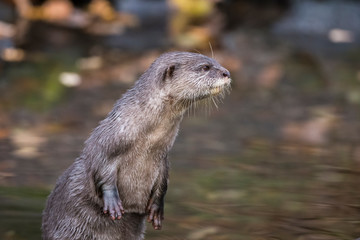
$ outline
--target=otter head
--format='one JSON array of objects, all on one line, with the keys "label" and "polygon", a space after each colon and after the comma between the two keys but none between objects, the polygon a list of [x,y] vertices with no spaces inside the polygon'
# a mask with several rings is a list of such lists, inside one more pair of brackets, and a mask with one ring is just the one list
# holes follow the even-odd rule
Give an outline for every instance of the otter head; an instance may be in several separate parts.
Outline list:
[{"label": "otter head", "polygon": [[185,52],[172,52],[161,55],[154,63],[154,65],[158,66],[157,73],[158,77],[157,80],[163,94],[169,98],[173,99],[175,103],[181,103],[188,105],[199,100],[215,96],[222,96],[224,92],[229,89],[231,80],[229,71],[220,65],[216,60],[200,54]]}]

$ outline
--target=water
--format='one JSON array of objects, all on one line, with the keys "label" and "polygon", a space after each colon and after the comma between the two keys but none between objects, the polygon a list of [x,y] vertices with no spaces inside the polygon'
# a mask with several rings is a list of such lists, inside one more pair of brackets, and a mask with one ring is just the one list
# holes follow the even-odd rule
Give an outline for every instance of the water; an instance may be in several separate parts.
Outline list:
[{"label": "water", "polygon": [[[179,137],[170,156],[172,164],[170,185],[166,200],[164,227],[162,231],[154,231],[148,226],[147,239],[353,239],[359,235],[359,223],[358,217],[360,196],[357,190],[359,171],[359,150],[356,139],[357,135],[339,136],[334,140],[319,144],[300,143],[282,139],[279,132],[284,121],[282,111],[291,105],[273,109],[273,105],[286,104],[280,100],[263,98],[259,92],[241,91],[235,88],[222,105],[209,116],[202,114],[186,117]],[[10,135],[2,139],[2,145],[7,147],[8,155],[2,159],[2,178],[0,214],[1,218],[1,239],[39,239],[41,213],[45,199],[57,177],[74,160],[81,148],[83,142],[100,117],[96,113],[96,106],[106,105],[109,109],[115,96],[125,90],[121,87],[102,87],[100,95],[91,91],[77,90],[68,96],[66,102],[55,107],[55,116],[48,120],[49,115],[34,117],[43,120],[32,129],[22,119],[12,125]],[[83,113],[69,119],[69,113],[80,109],[90,115],[92,119],[82,122]],[[358,127],[350,117],[342,123]],[[83,103],[80,99],[86,96],[93,99],[88,103]],[[306,103],[304,109],[311,108],[312,103]],[[336,135],[335,126],[331,126],[331,132]],[[73,103],[70,110],[68,104]]]},{"label": "water", "polygon": [[[148,224],[147,239],[208,239],[212,240],[229,239],[286,239],[309,240],[355,239],[360,236],[360,194],[358,190],[358,180],[360,173],[360,124],[359,49],[330,58],[322,57],[274,39],[265,32],[239,30],[223,36],[224,48],[215,50],[215,57],[232,71],[233,89],[218,109],[214,108],[210,111],[199,109],[186,115],[178,138],[170,154],[171,166],[169,191],[166,196],[164,225],[162,231],[154,231]],[[144,50],[141,54],[112,49],[108,50],[97,47],[92,50],[105,63],[97,69],[79,70],[75,62],[84,55],[79,51],[57,51],[44,54],[34,54],[31,60],[20,63],[7,63],[0,76],[0,239],[40,239],[41,214],[47,196],[53,187],[57,178],[76,158],[90,132],[109,111],[116,100],[162,51],[156,49]],[[79,72],[83,78],[81,85],[70,89],[59,82],[59,75],[64,72]]]}]

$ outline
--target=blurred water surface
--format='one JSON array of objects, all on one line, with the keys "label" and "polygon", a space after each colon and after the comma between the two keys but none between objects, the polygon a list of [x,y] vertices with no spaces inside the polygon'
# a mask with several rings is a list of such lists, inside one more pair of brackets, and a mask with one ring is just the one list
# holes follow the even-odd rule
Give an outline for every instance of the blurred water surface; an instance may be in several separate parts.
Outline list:
[{"label": "blurred water surface", "polygon": [[[312,51],[313,44],[292,42],[290,38],[268,29],[241,27],[224,32],[219,38],[220,44],[214,48],[214,57],[231,71],[233,81],[232,92],[218,106],[204,105],[189,111],[182,124],[179,136],[170,155],[171,166],[169,191],[166,196],[164,226],[162,231],[154,231],[148,226],[147,239],[214,239],[286,239],[311,240],[354,239],[360,236],[360,194],[358,190],[360,171],[360,49],[355,42],[337,45],[325,34],[319,37],[328,44],[319,51]],[[40,51],[31,51],[30,58],[19,62],[1,61],[0,82],[0,239],[40,239],[41,213],[46,199],[56,180],[79,154],[85,140],[96,125],[111,109],[116,99],[123,94],[158,55],[169,48],[162,32],[157,30],[146,40],[140,30],[135,30],[121,42],[122,35],[104,37],[105,47],[100,39],[92,39],[75,31],[76,41],[58,48],[46,47]],[[200,52],[212,56],[210,48]],[[135,50],[124,49],[133,42]],[[58,27],[53,33],[68,31]],[[40,23],[40,29],[53,28]],[[69,34],[74,37],[72,29]]]}]

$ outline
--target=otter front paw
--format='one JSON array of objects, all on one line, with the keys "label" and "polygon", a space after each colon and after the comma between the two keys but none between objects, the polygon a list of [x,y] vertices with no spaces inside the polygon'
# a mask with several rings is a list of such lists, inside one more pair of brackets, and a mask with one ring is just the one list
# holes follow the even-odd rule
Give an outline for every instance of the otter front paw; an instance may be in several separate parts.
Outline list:
[{"label": "otter front paw", "polygon": [[117,219],[121,219],[122,215],[123,213],[124,215],[124,209],[122,205],[122,200],[121,202],[120,198],[116,188],[112,190],[104,190],[103,192],[104,210],[103,208],[104,213],[109,213],[110,217],[114,220]]},{"label": "otter front paw", "polygon": [[164,208],[163,204],[158,204],[154,203],[148,206],[148,222],[152,222],[153,228],[156,230],[161,230],[162,222],[163,219],[164,221]]}]

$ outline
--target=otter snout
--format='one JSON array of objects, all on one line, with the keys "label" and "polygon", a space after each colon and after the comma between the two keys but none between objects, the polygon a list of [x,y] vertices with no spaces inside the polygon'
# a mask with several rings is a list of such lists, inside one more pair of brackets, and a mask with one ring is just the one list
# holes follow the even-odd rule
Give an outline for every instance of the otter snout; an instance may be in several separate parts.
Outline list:
[{"label": "otter snout", "polygon": [[215,69],[219,72],[217,74],[218,78],[214,85],[215,86],[222,86],[230,84],[231,80],[230,76],[230,72],[226,69],[222,67]]},{"label": "otter snout", "polygon": [[216,77],[221,78],[230,78],[230,72],[225,68],[221,66],[216,66],[214,67],[215,75]]},{"label": "otter snout", "polygon": [[225,87],[229,85],[230,85],[231,81],[232,80],[228,77],[225,78],[223,77],[219,78],[213,83],[215,84],[212,84],[211,88],[221,87]]},{"label": "otter snout", "polygon": [[211,95],[216,95],[222,92],[230,87],[231,80],[229,71],[228,70],[224,68],[223,70],[219,70],[218,77],[211,87],[210,90]]},{"label": "otter snout", "polygon": [[226,69],[225,68],[223,69],[221,75],[222,73],[222,77],[229,78],[230,78],[230,72]]}]

